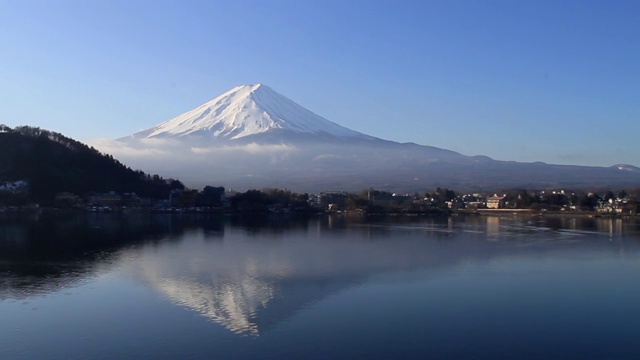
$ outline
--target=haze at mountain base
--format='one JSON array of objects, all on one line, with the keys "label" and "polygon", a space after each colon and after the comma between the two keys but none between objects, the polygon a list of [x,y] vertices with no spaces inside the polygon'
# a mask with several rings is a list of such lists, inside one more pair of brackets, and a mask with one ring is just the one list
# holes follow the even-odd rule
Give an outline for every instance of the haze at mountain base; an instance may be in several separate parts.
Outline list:
[{"label": "haze at mountain base", "polygon": [[200,187],[210,183],[240,190],[269,187],[315,192],[330,189],[356,191],[371,187],[396,191],[411,192],[439,186],[467,190],[490,190],[508,187],[538,188],[545,187],[624,187],[640,185],[640,171],[635,167],[621,164],[608,168],[497,161],[484,156],[466,156],[449,150],[410,143],[399,143],[377,138],[348,129],[316,115],[266,86],[259,84],[239,86],[196,108],[154,127],[117,140],[102,140],[94,142],[96,147],[115,156],[131,166],[183,180],[189,186]]}]

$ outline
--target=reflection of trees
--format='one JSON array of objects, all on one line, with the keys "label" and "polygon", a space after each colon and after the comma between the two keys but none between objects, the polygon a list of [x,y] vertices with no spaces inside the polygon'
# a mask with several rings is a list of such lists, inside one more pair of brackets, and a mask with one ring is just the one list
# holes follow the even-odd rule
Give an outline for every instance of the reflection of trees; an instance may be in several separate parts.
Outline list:
[{"label": "reflection of trees", "polygon": [[156,245],[165,241],[178,241],[188,229],[201,228],[206,237],[222,237],[224,229],[221,217],[182,217],[160,214],[141,214],[63,213],[54,215],[46,214],[39,217],[20,216],[0,217],[0,288],[0,298],[9,297],[23,297],[56,290],[75,284],[90,276],[99,264],[111,261],[124,247],[139,246],[146,244]]},{"label": "reflection of trees", "polygon": [[638,221],[563,217],[512,217],[461,216],[432,218],[387,216],[382,217],[318,216],[300,219],[287,215],[249,215],[237,217],[221,217],[212,215],[90,214],[62,214],[57,216],[45,215],[40,218],[0,218],[0,298],[19,298],[51,292],[80,283],[114,262],[118,262],[118,268],[134,275],[174,303],[188,308],[234,332],[254,334],[261,333],[314,303],[383,274],[420,269],[421,279],[444,268],[453,267],[469,261],[483,262],[495,257],[547,252],[571,248],[577,240],[586,239],[587,245],[613,250],[627,246],[624,242],[609,242],[612,234],[624,234],[627,225],[638,230]]},{"label": "reflection of trees", "polygon": [[306,231],[308,227],[308,223],[309,215],[292,213],[293,214],[247,214],[231,216],[228,218],[228,222],[232,227],[244,229],[246,231],[251,234],[266,233],[271,233],[275,234],[280,233],[294,229],[302,230]]}]

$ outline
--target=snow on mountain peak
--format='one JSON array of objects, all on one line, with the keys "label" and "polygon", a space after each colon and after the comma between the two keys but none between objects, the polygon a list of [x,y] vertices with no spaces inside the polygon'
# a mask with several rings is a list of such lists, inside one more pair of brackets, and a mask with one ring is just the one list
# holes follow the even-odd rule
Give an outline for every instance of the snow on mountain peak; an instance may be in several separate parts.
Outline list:
[{"label": "snow on mountain peak", "polygon": [[133,137],[142,138],[165,137],[181,137],[191,135],[207,136],[228,139],[237,139],[274,130],[285,130],[297,133],[305,133],[326,134],[341,137],[351,137],[368,138],[368,136],[341,126],[321,117],[306,109],[268,87],[262,84],[237,86],[212,100],[196,108],[147,130],[134,134]]}]

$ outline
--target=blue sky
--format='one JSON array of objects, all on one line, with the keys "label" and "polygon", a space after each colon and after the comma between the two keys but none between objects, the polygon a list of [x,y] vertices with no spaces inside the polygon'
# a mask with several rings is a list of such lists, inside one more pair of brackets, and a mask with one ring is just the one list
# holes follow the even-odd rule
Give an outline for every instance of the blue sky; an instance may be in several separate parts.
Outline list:
[{"label": "blue sky", "polygon": [[412,142],[450,149],[469,155],[486,155],[497,159],[587,165],[640,164],[640,1],[343,1],[148,1],[136,0],[49,1],[7,0],[0,3],[0,122],[13,126],[27,124],[54,130],[83,141],[124,136],[172,118],[240,84],[263,83],[327,119],[368,134],[400,142]]}]

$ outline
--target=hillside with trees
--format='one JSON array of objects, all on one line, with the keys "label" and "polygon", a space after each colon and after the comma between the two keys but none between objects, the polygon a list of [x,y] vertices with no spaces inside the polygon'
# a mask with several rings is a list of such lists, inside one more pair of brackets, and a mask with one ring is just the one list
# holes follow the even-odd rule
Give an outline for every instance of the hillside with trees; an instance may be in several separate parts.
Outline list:
[{"label": "hillside with trees", "polygon": [[138,170],[134,170],[124,165],[110,155],[104,154],[89,146],[60,134],[35,127],[21,126],[13,129],[5,125],[0,125],[0,182],[23,181],[28,182],[28,197],[29,201],[50,202],[58,192],[69,192],[81,195],[93,192],[133,192],[141,196],[152,198],[167,198],[172,189],[185,189],[179,180],[166,180],[158,175],[150,175]]}]

